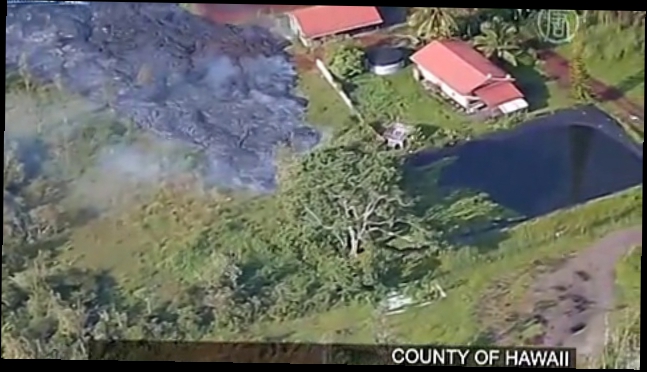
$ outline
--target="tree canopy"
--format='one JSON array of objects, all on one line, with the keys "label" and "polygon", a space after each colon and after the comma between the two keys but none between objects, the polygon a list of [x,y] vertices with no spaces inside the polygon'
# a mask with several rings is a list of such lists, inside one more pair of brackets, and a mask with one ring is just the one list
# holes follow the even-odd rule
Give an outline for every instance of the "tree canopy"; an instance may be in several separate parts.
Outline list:
[{"label": "tree canopy", "polygon": [[500,17],[495,17],[488,21],[483,22],[480,27],[481,33],[474,38],[474,44],[476,48],[488,58],[495,58],[501,61],[504,61],[514,66],[518,64],[517,59],[521,51],[518,28],[514,25],[506,22]]},{"label": "tree canopy", "polygon": [[414,29],[419,39],[425,42],[435,39],[443,39],[453,37],[457,31],[457,24],[451,8],[425,7],[417,7],[413,9],[408,21],[409,25]]},{"label": "tree canopy", "polygon": [[410,212],[414,201],[401,190],[401,172],[398,159],[388,152],[370,151],[357,147],[343,147],[328,149],[318,152],[305,161],[297,179],[290,190],[290,210],[297,218],[332,242],[339,252],[354,259],[367,250],[400,239],[414,245],[423,243],[427,234],[420,221]]},{"label": "tree canopy", "polygon": [[342,43],[328,53],[327,63],[332,73],[342,79],[350,79],[364,72],[365,68],[365,51],[360,47],[350,43]]}]

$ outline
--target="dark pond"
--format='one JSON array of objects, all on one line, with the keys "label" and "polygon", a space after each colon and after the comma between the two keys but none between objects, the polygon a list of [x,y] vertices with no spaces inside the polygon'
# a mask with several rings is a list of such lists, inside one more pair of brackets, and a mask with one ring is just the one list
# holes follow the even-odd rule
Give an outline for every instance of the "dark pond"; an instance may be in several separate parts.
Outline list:
[{"label": "dark pond", "polygon": [[526,217],[531,218],[619,191],[642,183],[643,173],[642,147],[631,141],[613,119],[595,107],[587,106],[582,108],[563,110],[553,114],[535,119],[514,130],[493,135],[448,148],[419,153],[409,159],[410,164],[417,167],[431,164],[443,158],[451,157],[455,160],[442,170],[439,181],[441,187],[466,188],[486,193],[497,203]]}]

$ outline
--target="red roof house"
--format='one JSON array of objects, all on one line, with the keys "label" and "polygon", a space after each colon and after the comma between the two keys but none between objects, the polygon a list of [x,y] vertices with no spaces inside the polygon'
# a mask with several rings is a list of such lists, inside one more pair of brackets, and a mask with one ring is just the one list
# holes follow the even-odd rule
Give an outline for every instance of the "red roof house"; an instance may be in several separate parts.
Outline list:
[{"label": "red roof house", "polygon": [[488,109],[505,114],[527,108],[528,104],[525,100],[523,94],[515,85],[512,77],[485,57],[466,42],[453,40],[446,41],[434,41],[412,55],[411,60],[415,63],[418,76],[426,82],[435,86],[465,109],[469,113],[473,113],[483,109]]},{"label": "red roof house", "polygon": [[299,37],[304,44],[308,45],[312,40],[382,24],[383,20],[376,7],[366,6],[313,6],[296,10],[289,13],[291,26],[293,30]]}]

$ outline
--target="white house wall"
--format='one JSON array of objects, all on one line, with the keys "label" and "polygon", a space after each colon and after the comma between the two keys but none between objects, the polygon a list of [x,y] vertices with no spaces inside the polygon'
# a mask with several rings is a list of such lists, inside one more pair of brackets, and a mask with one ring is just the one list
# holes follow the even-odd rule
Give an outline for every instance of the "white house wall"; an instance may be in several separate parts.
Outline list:
[{"label": "white house wall", "polygon": [[529,107],[529,105],[527,101],[523,99],[519,98],[511,101],[506,102],[498,106],[498,108],[502,113],[507,114],[525,109]]},{"label": "white house wall", "polygon": [[465,108],[468,108],[470,104],[468,97],[462,95],[453,89],[443,82],[433,74],[427,70],[421,67],[419,67],[422,77],[429,82],[440,87],[441,90],[460,105]]},{"label": "white house wall", "polygon": [[424,79],[436,85],[440,85],[440,80],[434,75],[432,73],[421,67],[418,67],[421,74]]},{"label": "white house wall", "polygon": [[305,37],[304,36],[301,28],[297,20],[294,16],[290,14],[289,17],[289,22],[290,28],[291,30],[294,34],[301,42],[304,46],[310,46],[311,44],[310,40],[309,40]]}]

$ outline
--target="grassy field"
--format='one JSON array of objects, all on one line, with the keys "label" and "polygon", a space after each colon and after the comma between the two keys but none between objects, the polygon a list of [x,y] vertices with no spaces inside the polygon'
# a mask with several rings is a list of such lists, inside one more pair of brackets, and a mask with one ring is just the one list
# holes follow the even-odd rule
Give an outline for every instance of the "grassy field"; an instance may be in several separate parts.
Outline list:
[{"label": "grassy field", "polygon": [[307,97],[316,97],[316,99],[310,99],[308,108],[307,117],[308,122],[323,130],[332,129],[333,131],[345,128],[356,123],[349,109],[318,72],[318,70],[314,70],[300,75],[299,88],[300,93]]},{"label": "grassy field", "polygon": [[617,307],[608,318],[608,331],[606,335],[606,343],[604,352],[600,357],[585,362],[587,366],[597,369],[640,369],[640,350],[641,296],[641,268],[642,246],[633,248],[616,266],[616,282],[618,290]]},{"label": "grassy field", "polygon": [[467,118],[452,110],[448,104],[432,97],[425,92],[419,83],[414,80],[410,67],[392,76],[380,77],[367,73],[352,80],[349,90],[351,98],[356,102],[359,110],[368,122],[398,120],[415,125],[423,125],[436,126],[461,131],[470,131],[471,124]]},{"label": "grassy field", "polygon": [[[645,35],[645,26],[625,28],[615,25],[595,25],[580,29],[585,40],[585,54],[586,62],[592,76],[606,83],[617,87],[636,103],[642,105],[644,101]],[[571,56],[571,44],[566,44],[558,49],[566,58]]]},{"label": "grassy field", "polygon": [[631,139],[640,144],[644,144],[644,127],[639,124],[631,123],[627,121],[622,119],[622,118],[627,116],[612,102],[607,102],[597,103],[598,107],[614,118]]},{"label": "grassy field", "polygon": [[[541,266],[585,247],[593,241],[609,232],[620,228],[640,225],[642,221],[642,186],[620,194],[570,209],[558,212],[518,226],[508,231],[507,236],[498,242],[484,240],[475,247],[444,254],[441,258],[445,274],[438,279],[447,292],[449,297],[425,307],[412,309],[402,314],[390,316],[386,322],[392,338],[401,342],[463,344],[477,341],[477,337],[490,326],[502,323],[507,304],[516,302],[524,295],[534,273]],[[339,309],[296,321],[261,325],[245,338],[257,338],[274,337],[280,339],[318,342],[324,339],[339,342],[373,342],[378,326],[375,308],[367,305],[358,305]],[[490,293],[494,301],[483,302],[483,297],[493,284],[504,280],[507,285],[497,289],[498,293]],[[479,318],[479,312],[484,306],[488,306],[488,318]],[[489,253],[479,254],[480,247],[488,247]],[[562,232],[558,240],[554,235],[557,231]],[[635,286],[639,281],[627,280]]]}]

